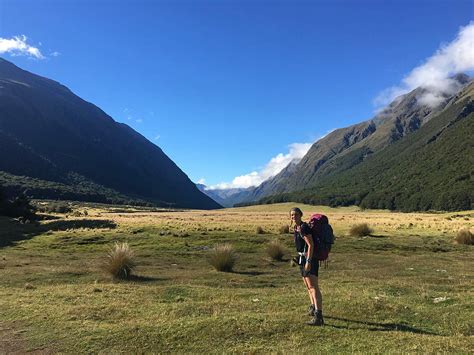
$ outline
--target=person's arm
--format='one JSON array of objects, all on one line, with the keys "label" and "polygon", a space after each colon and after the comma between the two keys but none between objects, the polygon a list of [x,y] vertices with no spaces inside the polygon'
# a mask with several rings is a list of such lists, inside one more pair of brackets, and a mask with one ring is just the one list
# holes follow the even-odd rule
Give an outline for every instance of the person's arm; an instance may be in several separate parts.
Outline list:
[{"label": "person's arm", "polygon": [[314,248],[313,239],[311,235],[304,235],[303,239],[304,239],[308,247],[306,258],[306,262],[305,269],[306,271],[310,270],[312,260],[313,252]]}]

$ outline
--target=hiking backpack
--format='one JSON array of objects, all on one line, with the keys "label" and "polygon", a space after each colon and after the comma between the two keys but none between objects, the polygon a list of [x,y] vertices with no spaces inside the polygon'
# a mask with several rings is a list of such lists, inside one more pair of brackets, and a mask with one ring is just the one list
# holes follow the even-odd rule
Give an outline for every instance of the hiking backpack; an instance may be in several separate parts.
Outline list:
[{"label": "hiking backpack", "polygon": [[320,214],[313,214],[310,219],[308,223],[312,233],[313,241],[315,245],[315,256],[318,261],[327,261],[329,254],[334,243],[334,236],[332,228],[328,220],[327,216]]}]

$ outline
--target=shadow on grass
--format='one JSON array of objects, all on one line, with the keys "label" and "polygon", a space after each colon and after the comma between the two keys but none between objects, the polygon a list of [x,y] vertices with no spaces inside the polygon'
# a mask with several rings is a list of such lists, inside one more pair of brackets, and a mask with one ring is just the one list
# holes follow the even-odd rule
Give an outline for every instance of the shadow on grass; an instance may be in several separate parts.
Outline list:
[{"label": "shadow on grass", "polygon": [[145,276],[135,275],[131,274],[127,279],[121,280],[119,281],[124,282],[135,282],[144,283],[162,281],[169,280],[169,278],[161,278]]},{"label": "shadow on grass", "polygon": [[39,220],[44,220],[42,221],[49,220],[57,220],[62,218],[60,217],[46,214],[42,214],[38,213],[36,215],[38,216]]},{"label": "shadow on grass", "polygon": [[291,261],[293,259],[290,257],[282,257],[282,258],[278,260],[270,258],[268,258],[268,260],[271,264],[275,264],[278,265],[283,263],[287,263]]},{"label": "shadow on grass", "polygon": [[408,332],[417,334],[432,335],[441,335],[436,333],[420,329],[406,325],[397,323],[379,323],[366,321],[362,321],[344,318],[331,316],[325,316],[326,319],[329,319],[341,321],[349,323],[357,324],[367,326],[365,327],[350,327],[349,325],[343,326],[334,325],[330,324],[325,324],[325,326],[341,329],[358,330],[362,329],[372,331],[395,331]]},{"label": "shadow on grass", "polygon": [[66,230],[83,228],[90,229],[112,229],[116,228],[116,224],[110,220],[96,219],[66,220],[55,220],[51,222],[41,224],[37,223],[22,224],[18,221],[14,219],[5,217],[0,217],[0,248],[10,246],[19,241],[29,239],[49,231],[66,231]]},{"label": "shadow on grass", "polygon": [[266,272],[254,271],[231,271],[230,273],[238,274],[243,275],[255,276],[264,275],[265,273]]}]

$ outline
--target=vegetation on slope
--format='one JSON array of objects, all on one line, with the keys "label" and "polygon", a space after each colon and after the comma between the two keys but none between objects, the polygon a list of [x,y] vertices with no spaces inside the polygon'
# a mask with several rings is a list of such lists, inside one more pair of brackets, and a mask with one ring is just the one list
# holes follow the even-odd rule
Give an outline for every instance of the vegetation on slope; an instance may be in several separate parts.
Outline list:
[{"label": "vegetation on slope", "polygon": [[261,199],[258,203],[271,203],[292,201],[333,206],[346,206],[355,204],[365,208],[376,208],[405,211],[428,210],[445,210],[449,211],[473,209],[474,200],[474,146],[471,134],[474,130],[474,103],[471,96],[452,105],[415,132],[376,153],[364,157],[364,152],[353,151],[353,155],[346,155],[340,166],[350,165],[352,160],[363,160],[348,170],[342,168],[329,176],[320,179],[318,183],[310,188],[294,192],[276,195]]}]

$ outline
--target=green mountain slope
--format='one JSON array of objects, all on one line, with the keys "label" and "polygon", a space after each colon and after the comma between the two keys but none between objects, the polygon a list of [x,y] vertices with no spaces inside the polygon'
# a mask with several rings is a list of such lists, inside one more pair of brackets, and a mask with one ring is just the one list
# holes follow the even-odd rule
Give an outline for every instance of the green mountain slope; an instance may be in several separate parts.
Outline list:
[{"label": "green mountain slope", "polygon": [[[157,205],[204,209],[220,208],[219,204],[198,190],[194,184],[160,148],[125,124],[117,122],[96,106],[81,99],[61,84],[25,71],[0,58],[0,171],[13,176],[7,183],[9,190],[28,188],[33,197],[63,198],[63,196],[75,196],[82,200],[89,197],[94,201],[116,201],[118,196],[126,200],[145,200]],[[55,189],[41,188],[48,181],[54,183]],[[35,180],[21,179],[27,176]],[[12,186],[12,181],[16,181],[18,185]]]},{"label": "green mountain slope", "polygon": [[[418,88],[395,99],[388,107],[371,119],[351,126],[335,130],[316,142],[302,159],[290,169],[285,169],[280,173],[252,190],[247,191],[239,196],[240,202],[256,201],[267,196],[295,191],[315,184],[326,176],[331,176],[350,169],[363,161],[368,157],[423,127],[433,117],[449,105],[454,96],[446,95],[437,107],[431,107],[421,103],[420,99],[426,94],[427,90],[423,88]],[[467,75],[459,74],[453,78],[459,90],[469,83],[470,79]]]},{"label": "green mountain slope", "polygon": [[[472,82],[447,103],[444,110],[431,116],[419,129],[370,154],[361,147],[353,150],[343,158],[339,157],[339,163],[335,160],[332,173],[323,176],[314,184],[303,190],[276,195],[260,199],[261,203],[292,201],[333,205],[331,206],[356,204],[369,208],[386,208],[406,211],[421,210],[453,210],[472,209],[474,198],[474,144],[471,136],[474,131],[474,85]],[[351,168],[350,161],[355,163]]]}]

